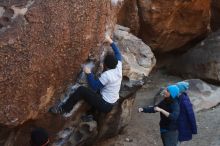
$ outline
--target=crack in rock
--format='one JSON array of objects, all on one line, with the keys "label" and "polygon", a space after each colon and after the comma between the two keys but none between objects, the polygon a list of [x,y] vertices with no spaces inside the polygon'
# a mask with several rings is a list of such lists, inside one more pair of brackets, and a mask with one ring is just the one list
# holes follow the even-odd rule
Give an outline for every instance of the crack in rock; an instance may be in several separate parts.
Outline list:
[{"label": "crack in rock", "polygon": [[0,5],[0,17],[2,17],[5,11],[4,7],[1,7]]}]

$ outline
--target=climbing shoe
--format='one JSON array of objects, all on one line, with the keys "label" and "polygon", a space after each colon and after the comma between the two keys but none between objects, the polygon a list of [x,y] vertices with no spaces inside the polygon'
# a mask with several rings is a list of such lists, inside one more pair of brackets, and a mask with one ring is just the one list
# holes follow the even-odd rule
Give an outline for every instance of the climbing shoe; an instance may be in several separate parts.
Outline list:
[{"label": "climbing shoe", "polygon": [[54,106],[50,108],[49,111],[50,113],[55,114],[63,114],[64,112],[61,106]]},{"label": "climbing shoe", "polygon": [[81,120],[84,122],[89,122],[94,120],[94,119],[93,115],[83,115],[82,117],[81,115]]}]

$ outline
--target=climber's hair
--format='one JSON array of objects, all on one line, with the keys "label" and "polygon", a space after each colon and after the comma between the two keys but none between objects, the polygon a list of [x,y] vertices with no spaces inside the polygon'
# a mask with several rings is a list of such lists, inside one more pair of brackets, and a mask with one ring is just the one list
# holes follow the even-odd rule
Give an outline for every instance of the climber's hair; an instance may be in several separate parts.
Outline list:
[{"label": "climber's hair", "polygon": [[44,129],[39,127],[40,128],[35,128],[31,133],[31,140],[30,142],[31,146],[49,146],[49,138],[48,134]]},{"label": "climber's hair", "polygon": [[118,61],[113,53],[108,52],[105,56],[104,61],[104,66],[108,68],[109,69],[115,69],[117,65]]}]

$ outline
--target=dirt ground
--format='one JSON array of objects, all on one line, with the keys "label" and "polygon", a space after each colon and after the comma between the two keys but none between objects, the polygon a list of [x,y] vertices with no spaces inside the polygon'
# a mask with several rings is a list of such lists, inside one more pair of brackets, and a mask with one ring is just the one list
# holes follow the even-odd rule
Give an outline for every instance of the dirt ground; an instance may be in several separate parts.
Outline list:
[{"label": "dirt ground", "polygon": [[[143,87],[143,89],[138,92],[133,110],[132,119],[129,124],[124,131],[124,132],[119,135],[118,136],[108,140],[98,146],[163,146],[160,138],[159,129],[159,113],[154,114],[138,113],[137,111],[138,107],[147,105],[144,103],[149,103],[154,95],[158,90],[161,86],[178,81],[183,79],[176,77],[167,75],[162,71],[158,72],[153,72],[150,78],[151,80],[147,85]],[[220,105],[209,110],[203,111],[196,113],[196,116],[198,128],[198,134],[193,137],[193,140],[189,141],[190,142],[181,143],[181,146],[220,146]]]}]

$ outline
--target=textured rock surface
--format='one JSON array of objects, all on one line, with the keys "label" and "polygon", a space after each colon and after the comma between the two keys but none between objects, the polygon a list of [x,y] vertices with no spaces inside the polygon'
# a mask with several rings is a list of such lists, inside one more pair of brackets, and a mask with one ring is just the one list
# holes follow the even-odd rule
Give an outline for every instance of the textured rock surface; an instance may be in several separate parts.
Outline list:
[{"label": "textured rock surface", "polygon": [[[136,4],[134,0],[129,0],[125,1],[129,6],[126,11],[121,11],[121,15],[126,17],[123,19],[119,19],[120,24],[127,26],[132,28],[132,32],[136,32],[139,31],[139,37],[143,39],[145,43],[146,43],[157,52],[165,52],[182,47],[183,46],[190,41],[198,37],[204,36],[207,32],[210,18],[209,14],[210,8],[210,0],[165,0],[167,1],[161,0],[137,0]],[[140,20],[139,26],[137,23],[138,19]]]},{"label": "textured rock surface", "polygon": [[140,18],[142,21],[141,32],[140,34],[144,41],[154,49],[162,52],[169,51],[181,47],[188,42],[195,38],[207,33],[208,26],[209,22],[210,0],[196,0],[190,1],[170,0],[166,1],[160,0],[153,0],[147,1],[143,0],[139,0],[139,5],[142,17]]},{"label": "textured rock surface", "polygon": [[129,84],[133,85],[133,82],[141,81],[147,76],[148,76],[151,71],[155,65],[156,63],[156,59],[149,46],[142,42],[142,40],[131,34],[127,28],[118,25],[114,33],[114,37],[119,47],[121,48],[123,57],[123,76],[128,78],[129,80]]},{"label": "textured rock surface", "polygon": [[188,92],[189,98],[190,96],[191,101],[194,106],[195,111],[197,111],[197,112],[201,110],[209,109],[219,104],[220,102],[220,87],[219,87],[209,84],[206,83],[201,80],[197,79],[190,79],[192,80],[187,80],[190,84],[190,88]]},{"label": "textured rock surface", "polygon": [[124,3],[124,4],[119,13],[118,20],[118,24],[128,27],[131,29],[131,33],[135,35],[136,36],[138,35],[140,27],[140,22],[138,12],[137,0],[125,0]]},{"label": "textured rock surface", "polygon": [[116,18],[115,14],[116,6],[112,6],[110,0],[91,0],[87,1],[79,0],[68,1],[62,0],[38,0],[34,1],[22,0],[23,1],[15,0],[2,0],[0,3],[0,69],[0,123],[7,125],[18,125],[28,120],[37,118],[39,114],[47,111],[49,105],[51,105],[52,97],[56,97],[60,95],[71,81],[75,78],[80,66],[87,58],[89,53],[94,53],[98,54],[99,50],[97,46],[99,42],[103,39],[105,32],[110,30],[114,24]]},{"label": "textured rock surface", "polygon": [[211,80],[216,82],[220,82],[220,48],[219,50],[220,44],[220,31],[217,31],[209,36],[209,37],[183,55],[172,64],[169,68],[170,72],[187,77],[199,78],[209,80]]},{"label": "textured rock surface", "polygon": [[[30,132],[33,127],[38,126],[43,127],[51,134],[52,140],[54,146],[59,146],[90,145],[101,140],[117,135],[127,125],[130,120],[131,116],[131,110],[133,106],[136,92],[141,86],[145,81],[145,77],[147,77],[149,73],[155,64],[155,58],[149,47],[144,44],[141,40],[132,35],[128,33],[129,29],[118,25],[114,34],[122,52],[123,57],[126,57],[125,51],[124,47],[134,55],[136,55],[140,58],[146,59],[148,62],[143,62],[138,64],[136,60],[135,64],[139,67],[136,70],[132,69],[129,71],[137,74],[139,73],[140,77],[137,76],[135,77],[130,74],[124,74],[128,79],[131,75],[130,81],[124,80],[123,81],[120,93],[120,100],[114,106],[113,110],[109,113],[105,115],[98,113],[93,113],[94,117],[91,121],[82,121],[81,116],[85,114],[90,107],[83,101],[75,105],[72,111],[69,115],[61,116],[52,116],[48,114],[43,114],[38,120],[28,123],[16,129],[9,129],[2,127],[5,132],[0,132],[0,144],[8,144],[8,146],[19,145],[26,145],[29,141],[29,137]],[[72,86],[68,88],[61,100],[65,101],[66,97],[68,97],[69,93],[74,91],[80,84],[86,84],[84,77],[82,74],[77,79],[77,83]],[[123,66],[123,73],[126,73],[127,68],[134,68],[133,64],[125,63],[125,69]],[[103,47],[106,52],[109,48],[109,45],[107,46],[104,45],[100,47]],[[54,128],[54,121],[56,121],[56,125]],[[132,84],[137,82],[142,84]],[[28,138],[24,139],[24,136],[28,137]],[[89,63],[92,67],[91,63]]]},{"label": "textured rock surface", "polygon": [[213,31],[215,31],[219,29],[220,27],[220,18],[219,20],[220,16],[220,1],[218,0],[212,0],[211,5],[211,27]]}]

